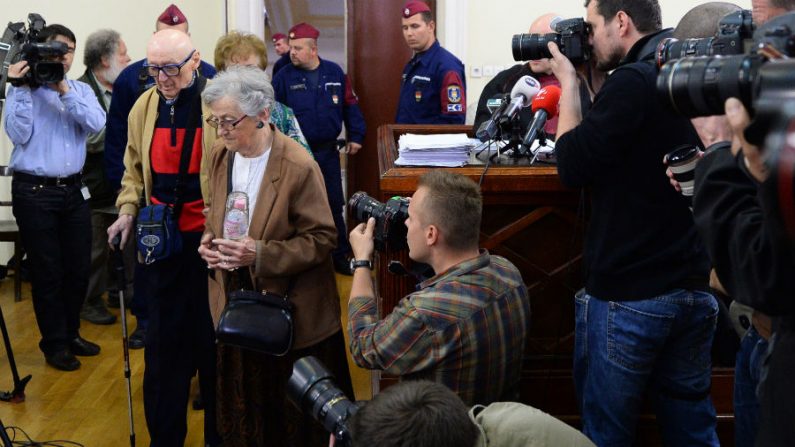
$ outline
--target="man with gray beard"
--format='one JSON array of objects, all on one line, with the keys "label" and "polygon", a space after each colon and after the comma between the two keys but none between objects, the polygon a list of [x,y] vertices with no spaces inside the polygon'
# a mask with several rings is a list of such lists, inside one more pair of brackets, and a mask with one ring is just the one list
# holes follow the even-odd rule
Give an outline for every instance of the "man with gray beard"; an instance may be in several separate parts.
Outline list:
[{"label": "man with gray beard", "polygon": [[[101,131],[89,136],[86,143],[86,160],[83,172],[83,179],[91,195],[89,202],[91,210],[92,238],[91,258],[89,284],[80,315],[82,319],[95,324],[113,324],[117,318],[108,311],[102,296],[106,291],[108,283],[108,258],[109,254],[106,230],[116,220],[118,212],[115,206],[116,195],[110,186],[105,173],[104,158],[105,126]],[[107,114],[111,100],[114,81],[131,60],[127,53],[127,48],[119,33],[108,28],[93,33],[87,38],[84,54],[85,73],[78,80],[90,85],[99,103]]]}]

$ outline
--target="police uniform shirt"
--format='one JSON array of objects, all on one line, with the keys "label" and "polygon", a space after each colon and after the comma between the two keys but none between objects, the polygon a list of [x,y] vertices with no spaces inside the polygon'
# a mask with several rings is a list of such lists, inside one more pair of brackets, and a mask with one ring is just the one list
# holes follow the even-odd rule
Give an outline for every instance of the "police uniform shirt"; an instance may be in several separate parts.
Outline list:
[{"label": "police uniform shirt", "polygon": [[341,131],[343,121],[346,126],[348,140],[361,144],[364,138],[365,128],[364,118],[358,105],[358,99],[354,93],[347,77],[337,64],[321,59],[320,64],[316,70],[317,78],[314,88],[309,78],[310,72],[291,65],[286,66],[278,72],[273,81],[276,100],[292,108],[311,149],[316,152],[320,145],[334,144]]},{"label": "police uniform shirt", "polygon": [[409,124],[465,124],[466,108],[464,64],[436,41],[428,50],[416,54],[407,64],[402,74],[401,89],[396,119],[396,123]]}]

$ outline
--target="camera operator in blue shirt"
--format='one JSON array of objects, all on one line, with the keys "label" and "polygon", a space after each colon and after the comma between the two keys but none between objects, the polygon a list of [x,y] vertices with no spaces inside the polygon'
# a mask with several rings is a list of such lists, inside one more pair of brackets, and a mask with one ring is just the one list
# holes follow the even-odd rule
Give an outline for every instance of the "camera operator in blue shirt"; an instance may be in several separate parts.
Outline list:
[{"label": "camera operator in blue shirt", "polygon": [[[13,211],[31,267],[34,310],[42,338],[39,345],[48,364],[59,370],[72,371],[81,367],[75,355],[92,356],[99,353],[100,347],[79,336],[79,315],[88,284],[91,242],[91,221],[88,190],[82,183],[81,173],[86,157],[86,141],[89,134],[101,131],[105,123],[105,114],[89,85],[65,77],[55,82],[37,82],[29,76],[35,69],[24,60],[10,66],[7,74],[13,85],[23,78],[22,84],[9,89],[6,105],[5,129],[13,144],[10,167],[13,171],[12,190]],[[49,25],[37,35],[39,42],[60,42],[66,45],[66,53],[53,59],[62,64],[65,75],[73,63],[76,39],[71,30],[62,25]]]}]

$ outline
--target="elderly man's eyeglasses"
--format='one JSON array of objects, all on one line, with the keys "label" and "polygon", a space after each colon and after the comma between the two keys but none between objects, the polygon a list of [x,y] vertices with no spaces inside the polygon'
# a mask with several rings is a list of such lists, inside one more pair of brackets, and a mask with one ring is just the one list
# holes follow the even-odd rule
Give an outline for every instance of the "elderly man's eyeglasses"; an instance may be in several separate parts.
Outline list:
[{"label": "elderly man's eyeglasses", "polygon": [[205,120],[211,127],[216,128],[220,128],[226,131],[230,131],[234,128],[248,116],[244,115],[237,119],[230,119],[220,120],[215,117],[210,117]]},{"label": "elderly man's eyeglasses", "polygon": [[181,69],[192,57],[196,50],[194,49],[183,61],[177,64],[168,64],[161,66],[148,64],[148,62],[143,63],[143,67],[145,68],[148,75],[156,79],[159,75],[159,72],[162,71],[165,75],[169,77],[173,77],[179,75]]}]

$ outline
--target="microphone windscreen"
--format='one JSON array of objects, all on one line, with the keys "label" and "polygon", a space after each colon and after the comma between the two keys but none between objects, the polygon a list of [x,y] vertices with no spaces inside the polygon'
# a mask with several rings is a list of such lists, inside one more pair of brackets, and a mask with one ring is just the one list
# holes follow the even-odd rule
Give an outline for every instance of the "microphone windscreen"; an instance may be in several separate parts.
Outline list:
[{"label": "microphone windscreen", "polygon": [[561,94],[561,90],[558,86],[550,85],[549,86],[542,88],[535,97],[532,102],[532,111],[534,113],[542,109],[546,111],[549,118],[557,116],[558,112],[558,106]]},{"label": "microphone windscreen", "polygon": [[529,75],[525,75],[518,80],[512,89],[510,94],[512,99],[519,95],[524,95],[525,99],[521,107],[526,107],[530,106],[531,102],[541,89],[539,81]]}]

